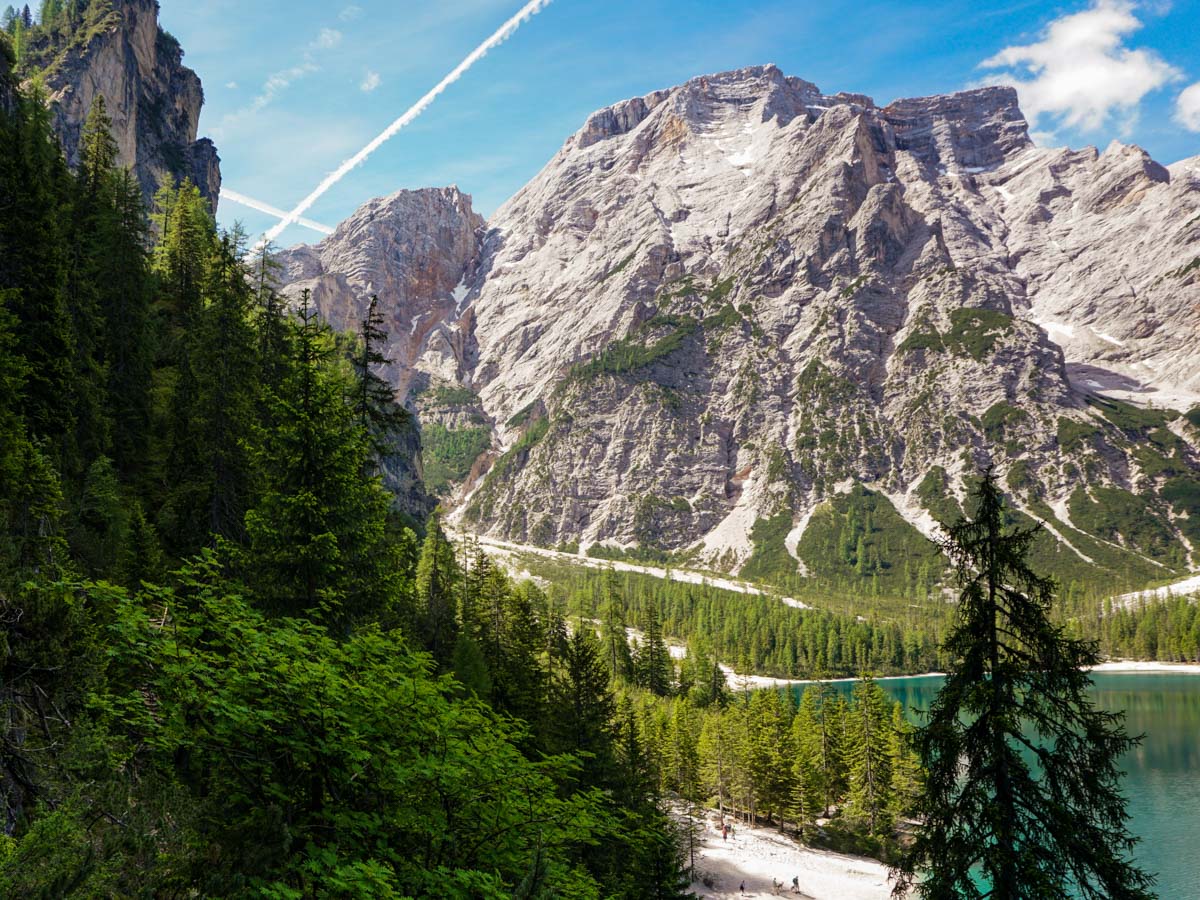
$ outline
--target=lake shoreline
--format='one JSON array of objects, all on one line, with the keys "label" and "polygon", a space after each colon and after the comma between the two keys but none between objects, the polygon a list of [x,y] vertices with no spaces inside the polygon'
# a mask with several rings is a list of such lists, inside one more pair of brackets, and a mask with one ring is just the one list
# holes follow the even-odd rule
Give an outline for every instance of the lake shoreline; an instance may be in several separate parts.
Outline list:
[{"label": "lake shoreline", "polygon": [[[1111,660],[1090,667],[1089,671],[1104,674],[1191,674],[1200,675],[1200,663],[1173,663],[1153,661],[1123,660]],[[807,678],[803,679],[781,678],[758,675],[744,676],[734,673],[731,668],[722,666],[726,673],[727,683],[731,689],[740,689],[743,684],[749,689],[754,689],[823,683],[848,683],[860,680],[854,677],[844,677],[825,679]],[[946,677],[944,672],[923,672],[906,675],[880,676],[873,679],[881,682],[906,679]]]}]

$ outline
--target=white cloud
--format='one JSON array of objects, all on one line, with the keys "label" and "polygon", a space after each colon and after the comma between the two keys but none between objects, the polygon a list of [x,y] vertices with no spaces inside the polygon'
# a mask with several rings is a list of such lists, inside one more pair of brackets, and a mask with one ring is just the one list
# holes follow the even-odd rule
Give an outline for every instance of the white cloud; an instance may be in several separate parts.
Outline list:
[{"label": "white cloud", "polygon": [[341,44],[343,37],[342,33],[336,29],[328,28],[322,28],[312,45],[316,49],[333,49]]},{"label": "white cloud", "polygon": [[1180,93],[1176,100],[1174,120],[1187,129],[1194,132],[1200,132],[1200,81],[1193,84]]},{"label": "white cloud", "polygon": [[230,81],[225,84],[226,89],[236,90],[238,87],[237,81]]},{"label": "white cloud", "polygon": [[1008,47],[981,63],[981,68],[1009,70],[988,80],[993,83],[1011,84],[1018,89],[1023,110],[1035,124],[1043,115],[1055,120],[1056,126],[1092,130],[1100,128],[1114,115],[1120,116],[1126,128],[1135,120],[1138,105],[1145,95],[1181,77],[1181,73],[1150,49],[1125,47],[1125,38],[1143,27],[1130,0],[1094,0],[1088,9],[1052,20],[1035,43]]},{"label": "white cloud", "polygon": [[263,109],[280,93],[288,87],[296,80],[319,69],[318,65],[307,59],[300,64],[271,74],[264,83],[260,92],[241,113],[254,113]]},{"label": "white cloud", "polygon": [[353,21],[361,17],[363,11],[361,7],[352,4],[343,8],[339,13],[338,17],[341,21],[346,22]]},{"label": "white cloud", "polygon": [[360,90],[364,92],[371,92],[375,90],[381,85],[382,81],[381,77],[378,72],[372,71],[368,71],[360,85]]}]

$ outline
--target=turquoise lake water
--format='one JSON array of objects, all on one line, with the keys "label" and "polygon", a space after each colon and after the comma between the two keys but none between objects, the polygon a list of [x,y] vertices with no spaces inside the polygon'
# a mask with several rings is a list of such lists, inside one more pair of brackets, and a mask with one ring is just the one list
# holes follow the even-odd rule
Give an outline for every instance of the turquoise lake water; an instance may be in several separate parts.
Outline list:
[{"label": "turquoise lake water", "polygon": [[[1104,673],[1094,675],[1096,701],[1103,710],[1125,710],[1128,732],[1146,735],[1142,744],[1122,759],[1131,830],[1142,839],[1135,856],[1143,867],[1159,876],[1155,891],[1162,900],[1197,900],[1200,896],[1200,675],[1145,673]],[[941,684],[941,678],[929,676],[881,680],[881,685],[907,708],[926,709]],[[849,691],[851,684],[839,683],[838,688]]]}]

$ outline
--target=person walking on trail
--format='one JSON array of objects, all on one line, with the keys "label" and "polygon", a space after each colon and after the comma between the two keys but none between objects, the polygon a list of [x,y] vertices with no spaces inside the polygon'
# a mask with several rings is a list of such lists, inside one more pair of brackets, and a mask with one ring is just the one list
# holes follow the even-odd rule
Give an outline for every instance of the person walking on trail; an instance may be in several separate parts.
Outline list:
[{"label": "person walking on trail", "polygon": [[722,824],[722,833],[723,841],[727,840],[729,828],[728,824]]},{"label": "person walking on trail", "polygon": [[792,893],[800,893],[799,882],[798,876],[794,876],[792,883]]},{"label": "person walking on trail", "polygon": [[740,889],[739,890],[741,895],[745,895],[745,884],[744,880],[743,880],[740,885]]}]

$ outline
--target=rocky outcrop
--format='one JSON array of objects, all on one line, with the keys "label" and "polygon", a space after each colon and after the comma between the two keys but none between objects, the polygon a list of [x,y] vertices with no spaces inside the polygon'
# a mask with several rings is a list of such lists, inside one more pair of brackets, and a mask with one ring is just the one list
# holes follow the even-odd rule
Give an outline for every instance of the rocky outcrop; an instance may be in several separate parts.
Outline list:
[{"label": "rocky outcrop", "polygon": [[[964,477],[994,463],[1023,514],[1048,524],[1060,575],[1138,580],[1188,566],[1200,519],[1196,429],[1187,419],[1113,402],[1152,396],[1186,410],[1195,400],[1198,263],[1191,262],[1200,221],[1200,194],[1194,163],[1162,168],[1135,148],[1074,152],[1033,147],[1013,90],[990,88],[878,106],[862,95],[833,94],[767,66],[707,76],[596,112],[533,180],[500,208],[432,291],[378,289],[381,298],[414,324],[394,381],[402,389],[450,383],[473,403],[459,408],[493,428],[494,444],[468,471],[459,512],[474,528],[544,545],[600,543],[702,559],[709,565],[794,575],[823,555],[854,555],[826,533],[832,501],[853,497],[915,532],[929,533],[957,502]],[[338,261],[294,255],[294,278],[338,281],[380,264],[379,235],[361,244],[345,232]],[[392,229],[427,227],[427,213],[414,209],[385,224]],[[446,284],[461,275],[460,299],[450,304]]]},{"label": "rocky outcrop", "polygon": [[414,375],[420,368],[455,383],[467,377],[468,364],[463,355],[467,282],[476,276],[484,219],[472,210],[470,197],[453,187],[404,191],[368,202],[338,226],[334,233],[314,246],[303,245],[283,251],[278,256],[286,292],[293,298],[308,289],[321,315],[337,330],[357,330],[373,294],[381,298],[389,340],[386,355],[394,362],[387,373],[402,398],[408,393]]},{"label": "rocky outcrop", "polygon": [[221,182],[219,158],[212,142],[207,138],[197,139],[198,120],[204,97],[199,77],[182,63],[183,52],[177,41],[159,27],[157,0],[114,0],[111,13],[102,23],[78,35],[46,65],[43,75],[53,111],[53,122],[70,166],[77,163],[80,132],[96,95],[104,95],[118,149],[118,164],[132,168],[148,201],[160,185],[172,180],[191,179],[216,210]]},{"label": "rocky outcrop", "polygon": [[[392,362],[383,373],[396,387],[398,400],[429,390],[432,382],[455,385],[467,378],[471,363],[466,354],[470,317],[463,314],[467,306],[467,281],[474,278],[481,258],[482,217],[472,211],[470,198],[453,187],[400,192],[365,204],[318,245],[295,247],[278,254],[285,293],[293,299],[307,289],[323,318],[340,331],[355,331],[360,327],[372,295],[380,296],[388,340],[384,353]],[[420,519],[434,504],[425,492],[421,437],[416,428],[400,437],[396,451],[384,461],[384,482],[398,498],[401,507]],[[439,423],[456,430],[461,416],[471,416],[474,429],[485,423],[472,392],[459,390],[459,398],[436,417],[422,417],[423,424]],[[440,448],[433,439],[426,448],[437,457]]]}]

